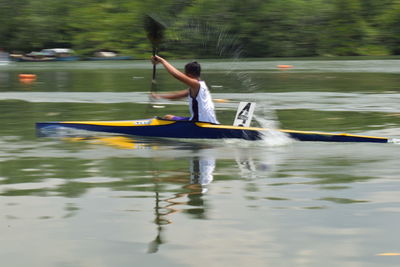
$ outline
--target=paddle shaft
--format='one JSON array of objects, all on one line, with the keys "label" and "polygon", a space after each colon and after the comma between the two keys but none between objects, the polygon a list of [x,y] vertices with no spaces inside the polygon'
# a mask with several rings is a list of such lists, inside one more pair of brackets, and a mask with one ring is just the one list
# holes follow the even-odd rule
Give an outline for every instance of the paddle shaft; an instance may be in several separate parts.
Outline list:
[{"label": "paddle shaft", "polygon": [[[158,49],[160,44],[163,40],[164,36],[165,25],[159,20],[158,20],[156,16],[150,14],[146,14],[144,18],[144,27],[147,34],[147,36],[152,45],[152,51],[153,57],[158,53]],[[152,82],[152,87],[155,87],[156,81],[155,82],[156,76],[156,64],[153,65]]]},{"label": "paddle shaft", "polygon": [[[155,82],[156,78],[156,64],[153,64],[153,70],[152,79],[152,83],[155,83],[156,81]],[[153,44],[153,52],[152,50],[153,57],[156,55],[157,51],[156,45],[155,47]]]}]

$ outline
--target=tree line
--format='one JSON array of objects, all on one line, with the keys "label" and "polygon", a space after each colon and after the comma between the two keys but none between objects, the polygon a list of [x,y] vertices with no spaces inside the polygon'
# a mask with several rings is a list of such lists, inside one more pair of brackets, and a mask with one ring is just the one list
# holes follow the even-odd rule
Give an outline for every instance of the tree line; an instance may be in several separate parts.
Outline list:
[{"label": "tree line", "polygon": [[48,48],[71,48],[81,55],[92,55],[95,51],[104,50],[116,51],[139,58],[148,57],[151,47],[143,27],[143,18],[145,14],[153,14],[168,27],[161,48],[163,54],[176,57],[200,57],[205,58],[228,57],[290,57],[368,55],[400,55],[400,0],[229,0],[225,1],[213,0],[70,0],[0,0],[0,47],[8,51],[30,52]]}]

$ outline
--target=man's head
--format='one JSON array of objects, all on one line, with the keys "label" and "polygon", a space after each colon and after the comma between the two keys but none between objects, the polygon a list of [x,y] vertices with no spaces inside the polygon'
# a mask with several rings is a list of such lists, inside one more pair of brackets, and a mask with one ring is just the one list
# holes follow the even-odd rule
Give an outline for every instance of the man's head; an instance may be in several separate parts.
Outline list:
[{"label": "man's head", "polygon": [[201,73],[201,67],[199,63],[195,61],[194,61],[185,65],[185,74],[193,77],[194,78],[199,78]]}]

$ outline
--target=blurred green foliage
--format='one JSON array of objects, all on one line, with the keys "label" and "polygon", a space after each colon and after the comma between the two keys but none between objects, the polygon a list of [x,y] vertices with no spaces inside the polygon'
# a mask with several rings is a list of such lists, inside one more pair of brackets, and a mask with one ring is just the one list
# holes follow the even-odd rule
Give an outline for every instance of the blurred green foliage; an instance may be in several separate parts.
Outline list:
[{"label": "blurred green foliage", "polygon": [[207,58],[240,56],[245,57],[276,57],[350,55],[389,55],[400,54],[400,1],[396,0],[245,0],[220,1],[216,0],[149,0],[143,1],[129,0],[0,0],[0,47],[10,51],[28,52],[45,48],[65,47],[74,49],[81,55],[90,55],[104,48],[140,58],[148,56],[151,47],[143,28],[143,16],[150,13],[158,15],[169,27],[162,49],[165,55],[185,57],[191,56]]}]

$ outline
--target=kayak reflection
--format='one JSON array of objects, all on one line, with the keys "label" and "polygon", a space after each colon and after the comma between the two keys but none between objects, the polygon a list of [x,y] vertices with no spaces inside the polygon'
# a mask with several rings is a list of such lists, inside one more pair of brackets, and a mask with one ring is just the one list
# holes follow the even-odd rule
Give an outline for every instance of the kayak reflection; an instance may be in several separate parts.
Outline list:
[{"label": "kayak reflection", "polygon": [[105,145],[120,149],[144,149],[148,148],[152,149],[156,149],[159,147],[150,145],[148,143],[138,142],[135,140],[131,138],[123,136],[112,136],[102,137],[89,136],[85,137],[67,137],[63,140],[75,142],[80,142],[82,141],[94,144]]}]

